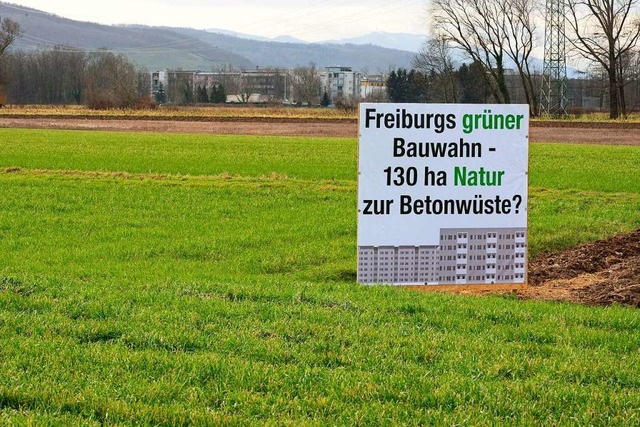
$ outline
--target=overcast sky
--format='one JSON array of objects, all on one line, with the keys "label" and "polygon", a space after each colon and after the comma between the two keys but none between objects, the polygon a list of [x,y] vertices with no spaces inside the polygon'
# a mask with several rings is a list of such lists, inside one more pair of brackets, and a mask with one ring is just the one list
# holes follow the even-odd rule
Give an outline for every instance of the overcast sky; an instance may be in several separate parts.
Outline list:
[{"label": "overcast sky", "polygon": [[288,35],[307,41],[317,41],[356,36],[378,31],[426,34],[426,0],[271,0],[267,1],[249,0],[117,0],[102,1],[82,0],[8,0],[13,3],[34,8],[72,19],[107,24],[142,24],[156,26],[180,26],[200,29],[217,28],[268,37]]}]

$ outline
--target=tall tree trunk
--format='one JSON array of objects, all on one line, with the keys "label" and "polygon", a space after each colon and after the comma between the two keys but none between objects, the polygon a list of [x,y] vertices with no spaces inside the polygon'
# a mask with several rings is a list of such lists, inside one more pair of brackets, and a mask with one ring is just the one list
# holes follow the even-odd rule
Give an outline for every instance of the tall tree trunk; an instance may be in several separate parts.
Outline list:
[{"label": "tall tree trunk", "polygon": [[609,85],[610,111],[610,119],[617,119],[619,116],[619,101],[618,103],[619,90],[617,82],[617,68],[615,65],[615,58],[610,58],[610,65],[608,69]]},{"label": "tall tree trunk", "polygon": [[626,117],[627,113],[625,93],[625,84],[626,82],[624,68],[624,61],[621,57],[618,61],[618,85],[619,107],[619,112],[622,117]]},{"label": "tall tree trunk", "polygon": [[625,96],[625,86],[623,81],[619,81],[619,112],[623,117],[627,117],[627,112]]}]

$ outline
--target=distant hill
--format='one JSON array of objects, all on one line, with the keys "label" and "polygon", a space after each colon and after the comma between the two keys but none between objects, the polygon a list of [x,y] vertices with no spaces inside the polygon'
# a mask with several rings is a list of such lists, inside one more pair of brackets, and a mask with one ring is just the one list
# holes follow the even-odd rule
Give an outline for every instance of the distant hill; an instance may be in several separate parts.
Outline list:
[{"label": "distant hill", "polygon": [[309,42],[290,36],[286,35],[280,35],[270,39],[273,41],[284,43],[297,43],[308,44]]},{"label": "distant hill", "polygon": [[284,43],[299,43],[306,44],[310,42],[308,42],[291,36],[285,35],[281,35],[271,38],[260,36],[244,33],[237,32],[229,30],[214,28],[204,30],[211,33],[216,33],[248,39],[252,40],[265,41],[270,41]]},{"label": "distant hill", "polygon": [[239,67],[249,67],[254,66],[249,60],[241,56],[204,43],[198,39],[187,37],[170,30],[127,26],[110,26],[72,20],[32,9],[0,3],[0,16],[13,18],[21,24],[24,34],[16,41],[14,48],[28,51],[43,48],[49,48],[59,44],[91,50],[106,49],[125,54],[137,63],[150,69],[170,67],[195,68],[208,69],[217,64],[232,63]]},{"label": "distant hill", "polygon": [[77,47],[90,51],[105,49],[124,54],[140,65],[152,69],[175,68],[208,70],[227,64],[240,68],[252,68],[258,66],[293,67],[314,62],[320,67],[331,65],[351,66],[359,70],[386,71],[391,67],[409,67],[413,53],[369,45],[362,46],[353,44],[335,45],[298,43],[254,40],[200,30],[180,28],[137,26],[112,26],[72,20],[37,10],[0,2],[0,15],[20,22],[25,34],[15,43],[14,48],[28,51],[62,45]]},{"label": "distant hill", "polygon": [[[428,36],[424,35],[405,33],[373,32],[368,34],[351,38],[333,39],[316,42],[315,44],[343,44],[366,45],[368,44],[385,48],[411,52],[415,53],[419,51],[427,40]],[[286,35],[281,35],[271,38],[244,33],[235,32],[230,30],[212,28],[204,30],[211,33],[217,33],[247,39],[261,41],[272,41],[286,43],[296,43],[307,44],[312,43]]]},{"label": "distant hill", "polygon": [[367,69],[371,71],[386,71],[391,67],[408,67],[414,55],[410,52],[370,45],[338,44],[300,43],[266,41],[237,37],[219,33],[185,28],[171,28],[176,32],[235,53],[247,58],[256,65],[262,67],[274,66],[279,67],[290,67],[303,66],[313,62],[320,67],[335,65],[351,66],[355,69]]},{"label": "distant hill", "polygon": [[211,33],[215,33],[247,39],[263,41],[274,41],[271,39],[266,37],[243,33],[230,30],[215,28],[210,28],[203,30]]},{"label": "distant hill", "polygon": [[427,40],[427,36],[407,33],[374,32],[366,35],[356,37],[331,40],[326,41],[322,43],[341,44],[349,44],[364,45],[369,44],[387,48],[407,51],[417,53],[422,47]]}]

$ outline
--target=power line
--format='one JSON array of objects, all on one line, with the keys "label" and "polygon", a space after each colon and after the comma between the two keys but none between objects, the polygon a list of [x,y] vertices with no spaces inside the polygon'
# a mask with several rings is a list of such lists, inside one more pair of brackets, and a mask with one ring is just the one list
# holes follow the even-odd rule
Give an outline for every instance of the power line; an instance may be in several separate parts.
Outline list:
[{"label": "power line", "polygon": [[153,45],[131,48],[103,49],[70,46],[61,42],[43,38],[24,32],[23,32],[20,39],[15,42],[25,47],[33,47],[33,43],[41,47],[59,48],[62,52],[63,50],[72,51],[82,50],[88,52],[103,52],[106,50],[118,53],[143,53],[147,52],[156,53],[173,53],[177,49],[183,47],[188,47],[189,44],[200,44],[205,45],[198,49],[192,49],[188,52],[195,52],[216,49],[220,49],[216,46],[213,46],[194,38],[181,39]]},{"label": "power line", "polygon": [[346,23],[359,21],[388,13],[390,11],[399,9],[413,4],[422,3],[424,0],[397,0],[377,7],[369,8],[367,10],[345,15],[339,16],[334,19],[331,24],[317,24],[310,26],[306,26],[300,23],[299,28],[304,27],[301,31],[297,32],[295,30],[291,32],[291,35],[299,37],[315,32],[320,29],[330,29],[342,26]]},{"label": "power line", "polygon": [[[295,17],[297,15],[301,15],[297,18],[305,17],[312,13],[319,11],[327,10],[336,7],[336,5],[325,7],[326,4],[334,2],[336,0],[322,0],[315,3],[314,7],[299,9],[283,13],[281,13],[274,17],[264,18],[252,22],[236,28],[233,30],[239,32],[249,28],[253,28],[261,24],[268,23],[272,23],[274,20],[281,21],[285,18]],[[338,5],[344,4],[347,0],[342,0]],[[324,7],[317,7],[322,6]]]},{"label": "power line", "polygon": [[[80,50],[90,53],[107,51],[126,54],[165,54],[175,53],[175,49],[182,49],[182,51],[197,54],[205,53],[221,49],[217,46],[212,46],[207,42],[194,37],[168,41],[152,45],[136,47],[126,47],[111,49],[83,48],[75,48],[68,46],[61,47],[63,43],[29,34],[23,33],[24,40],[17,41],[21,46],[32,47],[34,43],[44,47],[55,47],[62,51],[76,52]],[[344,25],[347,22],[358,22],[418,3],[424,0],[397,0],[375,7],[371,7],[366,10],[336,17],[330,25],[318,24],[301,28],[304,24],[299,24],[300,31],[294,31],[294,35],[299,36],[312,33],[320,29],[329,29]],[[324,0],[315,4],[323,6],[309,9],[291,11],[288,15],[300,17],[308,16],[316,11],[328,10],[336,7],[326,5],[332,0]],[[17,7],[12,8],[32,12],[34,10]],[[202,47],[193,46],[191,50],[188,45],[196,45],[202,43]],[[257,22],[265,22],[270,19],[266,18]],[[38,12],[49,15],[48,13]]]},{"label": "power line", "polygon": [[42,11],[35,9],[27,8],[17,5],[9,3],[0,2],[0,6],[9,8],[34,14],[39,14],[49,16],[58,16],[56,15],[48,12]]}]

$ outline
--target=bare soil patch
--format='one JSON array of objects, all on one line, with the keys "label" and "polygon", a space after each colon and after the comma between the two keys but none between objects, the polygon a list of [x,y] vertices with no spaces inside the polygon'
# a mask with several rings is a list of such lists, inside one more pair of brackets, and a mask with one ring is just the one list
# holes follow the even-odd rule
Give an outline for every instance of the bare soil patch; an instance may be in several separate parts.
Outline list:
[{"label": "bare soil patch", "polygon": [[640,308],[640,228],[630,233],[617,235],[611,238],[594,242],[573,248],[560,253],[541,255],[529,264],[528,287],[514,290],[492,289],[475,290],[471,288],[453,292],[471,295],[504,294],[514,294],[521,298],[551,301],[558,301],[601,306],[620,304]]},{"label": "bare soil patch", "polygon": [[219,118],[207,120],[190,120],[128,119],[62,118],[45,118],[41,117],[25,118],[10,118],[0,117],[0,127],[15,128],[88,130],[135,132],[186,133],[290,136],[357,137],[356,125],[350,121],[326,119],[321,120],[313,119],[284,119],[278,120],[266,118],[258,119]]},{"label": "bare soil patch", "polygon": [[590,243],[556,254],[538,256],[529,266],[529,288],[517,291],[520,297],[550,300],[567,301],[595,305],[607,305],[616,303],[640,307],[640,228],[630,233],[618,235],[611,238]]},{"label": "bare soil patch", "polygon": [[548,122],[532,122],[529,132],[531,142],[551,142],[585,144],[616,145],[640,145],[640,127],[635,123],[626,123],[614,124],[602,123],[599,127],[584,123],[574,123],[572,127],[564,123]]},{"label": "bare soil patch", "polygon": [[[109,116],[99,117],[90,117],[43,115],[32,116],[22,115],[0,115],[0,127],[21,128],[91,130],[143,132],[225,134],[344,137],[357,138],[357,119],[331,119],[268,117],[247,118],[239,117],[146,117],[130,116],[126,118]],[[556,142],[593,144],[640,145],[640,123],[610,123],[544,122],[536,121],[531,123],[530,136],[531,142]]]}]

